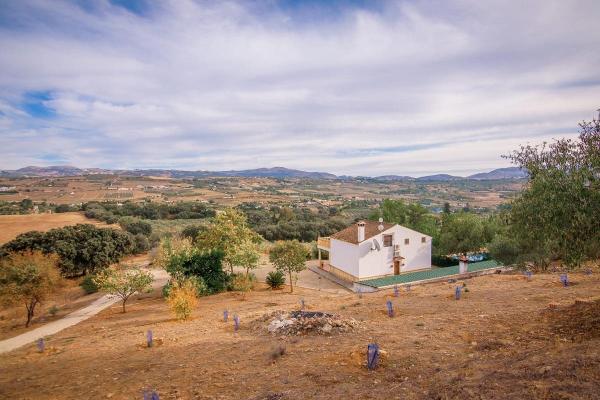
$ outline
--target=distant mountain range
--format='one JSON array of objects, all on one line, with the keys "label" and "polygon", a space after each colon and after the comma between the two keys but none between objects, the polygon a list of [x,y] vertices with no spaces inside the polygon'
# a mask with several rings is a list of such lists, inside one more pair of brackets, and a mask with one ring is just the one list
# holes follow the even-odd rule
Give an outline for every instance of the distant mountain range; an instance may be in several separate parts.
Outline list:
[{"label": "distant mountain range", "polygon": [[164,169],[156,169],[116,170],[93,168],[79,168],[72,166],[53,166],[45,167],[30,166],[15,170],[6,170],[0,171],[0,176],[10,177],[56,177],[107,174],[126,176],[156,176],[174,178],[225,177],[259,177],[282,178],[325,179],[352,179],[357,178],[381,181],[407,181],[430,182],[434,181],[445,182],[469,179],[480,180],[521,179],[527,176],[526,172],[517,167],[501,168],[484,173],[480,173],[464,177],[442,174],[424,176],[416,178],[408,176],[392,175],[373,177],[362,177],[340,176],[323,172],[311,172],[281,167],[252,169],[246,170],[212,171],[191,171]]}]

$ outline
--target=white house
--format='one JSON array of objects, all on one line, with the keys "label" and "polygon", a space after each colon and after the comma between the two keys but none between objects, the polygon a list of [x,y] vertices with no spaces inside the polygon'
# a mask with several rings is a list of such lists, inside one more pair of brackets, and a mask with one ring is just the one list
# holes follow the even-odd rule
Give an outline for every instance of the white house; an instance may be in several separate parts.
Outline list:
[{"label": "white house", "polygon": [[[345,280],[352,282],[391,275],[397,275],[404,272],[431,268],[431,237],[400,225],[380,222],[366,221],[361,221],[329,237],[318,238],[318,243],[320,267]],[[321,261],[321,251],[327,251],[329,255],[329,262]]]}]

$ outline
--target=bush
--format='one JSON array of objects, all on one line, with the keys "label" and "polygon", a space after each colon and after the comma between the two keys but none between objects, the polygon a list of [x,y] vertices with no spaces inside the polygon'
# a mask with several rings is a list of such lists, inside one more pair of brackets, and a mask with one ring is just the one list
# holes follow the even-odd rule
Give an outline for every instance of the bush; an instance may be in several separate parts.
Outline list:
[{"label": "bush", "polygon": [[48,313],[52,316],[54,316],[58,313],[59,309],[56,305],[54,305],[48,309]]},{"label": "bush", "polygon": [[200,225],[190,225],[186,227],[181,231],[181,235],[183,238],[187,238],[189,239],[193,242],[195,242],[199,234],[206,229],[204,226]]},{"label": "bush", "polygon": [[453,258],[441,255],[433,255],[432,258],[432,264],[438,267],[448,267],[455,266],[459,264],[458,260],[454,259]]},{"label": "bush", "polygon": [[253,289],[253,282],[252,278],[243,274],[236,274],[232,276],[230,288],[234,291],[247,292]]},{"label": "bush", "polygon": [[168,297],[167,298],[167,302],[178,320],[185,320],[189,319],[194,309],[198,305],[197,290],[194,283],[189,280],[187,280],[182,283],[174,282]]},{"label": "bush", "polygon": [[99,288],[94,279],[94,276],[90,275],[86,275],[80,284],[80,286],[84,291],[87,295],[92,294],[98,292]]},{"label": "bush", "polygon": [[149,223],[136,218],[126,216],[119,219],[119,224],[122,229],[134,235],[142,234],[146,236],[150,236],[152,232],[152,225]]},{"label": "bush", "polygon": [[278,289],[282,287],[285,283],[285,277],[282,271],[272,271],[267,274],[266,278],[266,282],[268,286],[272,289]]},{"label": "bush", "polygon": [[[205,296],[211,293],[211,292],[202,278],[193,276],[188,278],[183,281],[189,281],[194,285],[196,289],[197,297]],[[164,298],[168,298],[172,290],[173,286],[177,284],[173,281],[169,281],[162,289],[162,294]]]},{"label": "bush", "polygon": [[67,204],[59,204],[61,205],[57,205],[54,210],[57,213],[63,213],[72,211],[76,210],[69,205]]},{"label": "bush", "polygon": [[137,254],[147,252],[150,248],[150,243],[148,239],[148,237],[141,233],[139,233],[133,236],[133,248],[132,252]]}]

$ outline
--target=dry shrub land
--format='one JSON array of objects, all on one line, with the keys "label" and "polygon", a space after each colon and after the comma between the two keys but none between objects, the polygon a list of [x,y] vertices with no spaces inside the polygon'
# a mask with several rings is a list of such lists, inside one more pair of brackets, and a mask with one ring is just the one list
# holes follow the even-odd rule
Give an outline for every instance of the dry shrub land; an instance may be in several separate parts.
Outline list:
[{"label": "dry shrub land", "polygon": [[[47,352],[39,354],[34,345],[0,356],[0,398],[19,399],[141,398],[144,387],[157,390],[161,399],[335,399],[350,396],[355,398],[442,399],[465,398],[490,399],[600,399],[600,274],[569,274],[572,286],[562,287],[557,274],[534,275],[530,283],[520,274],[493,275],[465,280],[468,290],[458,302],[453,298],[455,283],[440,283],[414,287],[394,298],[391,291],[363,295],[361,299],[355,294],[335,294],[298,288],[295,293],[263,289],[243,294],[229,292],[201,298],[189,322],[176,322],[158,290],[132,300],[125,315],[118,304],[96,316],[47,340]],[[355,323],[351,329],[328,332],[305,330],[305,334],[282,335],[268,332],[269,313],[298,310],[303,298],[306,311],[324,312]],[[372,372],[365,368],[366,345],[376,341],[384,351],[380,367]],[[145,347],[145,336],[148,329],[154,330],[155,347]],[[386,301],[391,299],[395,307],[395,318],[386,315]],[[234,313],[240,317],[241,329],[235,333],[232,320]],[[230,311],[229,322],[223,322],[223,312]]]}]

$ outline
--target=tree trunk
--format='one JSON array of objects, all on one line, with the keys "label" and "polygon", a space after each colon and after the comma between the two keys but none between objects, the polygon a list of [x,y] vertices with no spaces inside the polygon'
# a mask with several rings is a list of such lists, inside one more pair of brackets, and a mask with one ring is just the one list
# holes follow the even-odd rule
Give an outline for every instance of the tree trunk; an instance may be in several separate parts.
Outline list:
[{"label": "tree trunk", "polygon": [[293,293],[293,288],[292,273],[293,272],[289,271],[290,288],[290,292]]},{"label": "tree trunk", "polygon": [[37,301],[32,299],[30,303],[26,303],[27,315],[26,327],[28,327],[29,326],[34,315],[35,306],[37,305]]},{"label": "tree trunk", "polygon": [[124,298],[122,302],[122,312],[125,313],[126,313],[126,304],[127,298]]}]

